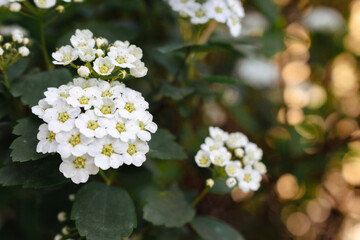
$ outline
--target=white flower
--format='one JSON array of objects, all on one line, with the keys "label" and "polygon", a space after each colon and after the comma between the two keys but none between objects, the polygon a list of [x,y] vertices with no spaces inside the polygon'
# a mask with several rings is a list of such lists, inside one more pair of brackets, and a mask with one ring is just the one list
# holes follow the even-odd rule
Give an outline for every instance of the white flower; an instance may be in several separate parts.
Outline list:
[{"label": "white flower", "polygon": [[229,9],[235,13],[239,18],[243,18],[245,15],[244,9],[242,5],[241,1],[237,0],[226,0],[229,7]]},{"label": "white flower", "polygon": [[78,73],[80,77],[85,77],[85,78],[89,76],[90,75],[90,71],[88,67],[84,66],[82,66],[77,70],[77,74]]},{"label": "white flower", "polygon": [[138,122],[139,121],[137,125],[138,126],[137,133],[137,137],[142,140],[145,141],[150,141],[151,139],[151,134],[148,132],[154,133],[156,132],[158,127],[157,126],[152,120],[153,120],[153,116],[148,112],[144,111],[142,115],[138,118]]},{"label": "white flower", "polygon": [[114,42],[113,46],[118,47],[124,48],[128,48],[130,44],[128,41],[122,41],[118,40]]},{"label": "white flower", "polygon": [[136,67],[132,64],[136,62],[137,60],[138,59],[127,51],[129,50],[119,47],[110,47],[110,52],[109,50],[108,55],[111,59],[114,65],[117,66],[124,68],[132,68]]},{"label": "white flower", "polygon": [[24,34],[20,29],[16,29],[11,32],[12,38],[13,41],[18,43],[22,43],[23,42]]},{"label": "white flower", "polygon": [[15,3],[11,3],[9,9],[10,11],[15,12],[19,12],[21,9],[21,4],[17,2],[13,2]]},{"label": "white flower", "polygon": [[110,57],[107,56],[103,58],[101,57],[100,57],[95,60],[93,64],[93,67],[96,73],[97,73],[100,75],[106,76],[111,74],[115,67]]},{"label": "white flower", "polygon": [[237,183],[236,179],[233,177],[231,177],[226,180],[226,185],[230,188],[236,187],[235,186]]},{"label": "white flower", "polygon": [[207,13],[203,7],[200,3],[193,3],[190,10],[192,10],[187,13],[190,15],[191,19],[190,18],[191,23],[196,24],[204,24],[208,22],[209,21],[209,17],[207,14]]},{"label": "white flower", "polygon": [[195,157],[195,161],[199,167],[203,167],[206,168],[210,166],[211,164],[210,156],[208,151],[200,150],[199,150],[196,155]]},{"label": "white flower", "polygon": [[86,47],[93,48],[94,48],[95,44],[95,40],[93,38],[93,34],[90,30],[86,29],[82,30],[77,29],[75,32],[75,35],[71,36],[70,41],[72,45],[76,48]]},{"label": "white flower", "polygon": [[46,96],[45,100],[48,104],[53,105],[54,105],[54,103],[60,99],[67,100],[65,99],[69,97],[69,94],[70,86],[66,85],[62,85],[58,88],[55,88],[51,87],[47,89],[48,90],[44,92],[45,97]]},{"label": "white flower", "polygon": [[229,134],[229,136],[226,142],[227,146],[232,149],[233,149],[245,146],[248,142],[248,138],[242,133],[238,132],[234,133]]},{"label": "white flower", "polygon": [[58,213],[57,218],[59,222],[65,222],[67,220],[66,213],[63,211]]},{"label": "white flower", "polygon": [[58,133],[61,131],[70,131],[74,126],[75,119],[80,113],[80,108],[74,108],[70,106],[63,101],[59,100],[59,101],[55,102],[53,108],[46,109],[43,117],[44,121],[48,123],[49,125],[49,130],[55,132],[53,133]]},{"label": "white flower", "polygon": [[250,190],[254,191],[258,190],[260,186],[261,176],[259,172],[251,168],[253,167],[250,166],[245,166],[245,168],[240,170],[239,174],[237,176],[238,183],[238,187],[244,192],[246,193],[250,191]]},{"label": "white flower", "polygon": [[75,125],[79,130],[82,134],[89,138],[94,138],[92,137],[100,138],[104,137],[107,133],[105,129],[105,125],[101,124],[101,119],[99,119],[98,115],[97,117],[93,110],[89,110],[84,113],[80,114],[78,118],[75,121]]},{"label": "white flower", "polygon": [[146,76],[146,75],[148,71],[147,67],[145,67],[145,64],[139,60],[133,63],[134,67],[132,68],[130,68],[130,74],[135,77],[138,78],[140,78]]},{"label": "white flower", "polygon": [[254,168],[261,174],[265,174],[267,172],[267,168],[266,168],[265,164],[259,161],[259,162],[254,163]]},{"label": "white flower", "polygon": [[117,110],[116,105],[112,99],[107,97],[103,98],[98,101],[95,101],[94,104],[94,111],[97,116],[102,117],[109,118],[109,119],[114,117],[115,111]]},{"label": "white flower", "polygon": [[106,132],[111,136],[115,138],[120,138],[123,142],[127,142],[130,140],[135,140],[138,128],[137,125],[138,125],[137,121],[133,120],[127,120],[116,114],[114,119],[104,119],[99,122],[103,125],[106,126]]},{"label": "white flower", "polygon": [[225,148],[221,148],[218,150],[212,151],[210,154],[210,159],[213,164],[219,166],[225,166],[231,159],[231,153]]},{"label": "white flower", "polygon": [[56,134],[48,129],[48,125],[46,124],[42,124],[41,126],[40,124],[38,135],[37,133],[37,138],[39,141],[39,143],[37,145],[36,151],[43,154],[48,153],[52,153],[57,151],[57,148],[58,144],[55,140],[55,138]]},{"label": "white flower", "polygon": [[19,48],[18,51],[21,56],[25,57],[29,55],[30,53],[29,49],[27,47],[23,46]]},{"label": "white flower", "polygon": [[43,119],[44,114],[46,109],[50,108],[52,106],[48,104],[45,100],[46,99],[41,99],[38,103],[38,105],[32,107],[31,109],[33,114],[37,115],[39,118]]},{"label": "white flower", "polygon": [[93,106],[95,101],[101,101],[94,98],[100,98],[100,93],[101,95],[100,89],[97,87],[91,87],[83,89],[81,87],[75,86],[69,90],[69,96],[66,100],[67,103],[74,107],[82,107],[86,110],[90,109]]},{"label": "white flower", "polygon": [[78,48],[78,54],[80,59],[85,62],[91,62],[95,59],[96,55],[96,49],[87,46],[85,47]]},{"label": "white flower", "polygon": [[204,3],[203,7],[209,17],[210,18],[214,19],[218,22],[223,23],[225,23],[227,19],[230,14],[230,12],[227,6],[223,1],[215,0],[208,0],[208,1]]},{"label": "white flower", "polygon": [[60,172],[62,172],[66,178],[71,178],[72,181],[77,184],[87,182],[89,178],[89,175],[94,175],[98,173],[99,169],[97,166],[95,166],[93,157],[90,156],[86,154],[79,156],[71,156],[68,158],[64,159],[59,168]]},{"label": "white flower", "polygon": [[56,0],[34,0],[34,2],[37,7],[45,9],[50,8],[54,6],[55,6],[56,2]]},{"label": "white flower", "polygon": [[217,150],[223,147],[223,145],[224,145],[222,141],[218,141],[213,139],[214,138],[208,137],[205,138],[205,143],[201,145],[201,149],[202,149],[209,152]]},{"label": "white flower", "polygon": [[56,134],[56,140],[59,144],[57,150],[57,151],[61,156],[63,158],[67,158],[71,156],[72,155],[79,157],[87,153],[88,151],[88,145],[94,140],[93,138],[89,138],[79,132],[81,131],[75,128],[71,130],[66,132],[61,132]]},{"label": "white flower", "polygon": [[210,136],[215,140],[217,141],[221,141],[223,142],[227,140],[229,135],[229,134],[218,127],[209,127]]},{"label": "white flower", "polygon": [[241,31],[241,24],[240,19],[237,15],[233,14],[227,19],[227,24],[230,30],[231,35],[234,37],[238,37],[240,35]]},{"label": "white flower", "polygon": [[86,79],[79,77],[80,78],[75,78],[73,81],[74,86],[78,86],[84,89],[89,87],[93,87],[98,86],[100,81],[97,79],[96,78]]},{"label": "white flower", "polygon": [[52,62],[57,65],[67,65],[74,61],[78,58],[78,50],[77,50],[73,48],[69,45],[61,47],[57,52],[52,53],[52,57],[56,60]]},{"label": "white flower", "polygon": [[245,155],[243,160],[245,165],[251,165],[257,162],[258,161],[260,161],[263,155],[263,151],[257,145],[253,143],[248,143],[245,147],[245,151],[246,155]]},{"label": "white flower", "polygon": [[[113,99],[117,98],[121,95],[125,88],[125,85],[121,83],[117,84],[112,86],[109,82],[105,81],[100,81],[98,85],[101,91],[101,97],[105,98],[109,98]],[[117,83],[119,82],[115,82],[113,83]]]},{"label": "white flower", "polygon": [[148,109],[149,104],[144,99],[141,95],[142,94],[138,92],[129,88],[125,88],[123,92],[121,100],[120,98],[116,100],[115,101],[117,105],[120,116],[130,119],[140,119],[142,116],[143,112],[147,109]]},{"label": "white flower", "polygon": [[241,162],[237,160],[233,161],[230,161],[226,164],[225,169],[226,172],[228,176],[233,177],[237,176],[239,173],[241,169]]},{"label": "white flower", "polygon": [[105,52],[101,49],[96,49],[96,55],[99,57],[103,57],[105,54]]},{"label": "white flower", "polygon": [[93,156],[94,158],[95,165],[104,170],[106,170],[111,167],[116,169],[121,166],[124,162],[122,154],[126,152],[128,147],[128,144],[115,139],[108,136],[100,139],[96,139],[89,147],[89,152],[88,150],[89,155]]},{"label": "white flower", "polygon": [[195,2],[195,0],[169,0],[169,3],[171,7],[174,11],[185,11],[183,10],[189,7],[189,5],[196,3]]},{"label": "white flower", "polygon": [[23,44],[26,45],[28,45],[30,43],[30,39],[28,38],[24,38],[23,40]]},{"label": "white flower", "polygon": [[124,153],[124,163],[128,165],[132,164],[138,167],[139,167],[145,162],[146,158],[145,154],[149,151],[149,148],[148,143],[140,140],[130,140],[127,147],[126,151]]},{"label": "white flower", "polygon": [[99,37],[101,38],[97,38],[96,41],[96,45],[99,49],[100,48],[104,46],[108,45],[108,40],[105,38]]},{"label": "white flower", "polygon": [[143,57],[143,52],[141,48],[137,47],[134,45],[130,45],[128,48],[129,53],[133,55],[133,56],[139,60]]},{"label": "white flower", "polygon": [[4,53],[4,51],[2,47],[0,47],[0,55],[1,57]]}]

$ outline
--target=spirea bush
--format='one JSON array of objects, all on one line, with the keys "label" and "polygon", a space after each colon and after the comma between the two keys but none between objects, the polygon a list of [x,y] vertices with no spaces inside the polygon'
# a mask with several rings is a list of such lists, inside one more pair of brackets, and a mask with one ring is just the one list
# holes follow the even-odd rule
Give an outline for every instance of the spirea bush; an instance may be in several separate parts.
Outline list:
[{"label": "spirea bush", "polygon": [[[262,149],[263,139],[251,135],[252,121],[246,118],[240,126],[232,119],[242,114],[228,102],[241,103],[226,85],[249,87],[251,80],[241,82],[234,79],[231,67],[238,59],[242,48],[229,43],[241,34],[242,20],[246,15],[241,1],[235,0],[173,0],[150,3],[146,1],[69,1],[42,0],[0,1],[0,14],[24,25],[28,36],[18,28],[13,29],[11,36],[0,35],[0,67],[2,84],[0,101],[1,107],[0,115],[10,142],[8,151],[3,150],[6,161],[0,162],[0,185],[5,186],[20,186],[34,189],[44,207],[49,207],[45,218],[56,220],[45,223],[37,233],[26,235],[25,239],[87,239],[91,240],[140,239],[245,239],[233,223],[227,223],[215,214],[215,211],[232,212],[220,203],[211,205],[213,196],[221,196],[224,200],[239,194],[246,198],[257,197],[262,180],[267,178],[266,155]],[[224,64],[224,55],[213,53],[219,50],[235,54],[230,65]],[[221,35],[230,41],[213,42],[211,37]],[[141,11],[139,23],[129,19],[135,18],[132,11]],[[276,85],[275,80],[269,84],[266,79],[259,85]],[[228,93],[228,97],[219,95],[218,88]],[[21,239],[15,232],[10,239]],[[175,39],[181,44],[175,44],[169,39]],[[31,224],[32,219],[25,218],[25,222]],[[214,64],[222,65],[219,69]]]}]

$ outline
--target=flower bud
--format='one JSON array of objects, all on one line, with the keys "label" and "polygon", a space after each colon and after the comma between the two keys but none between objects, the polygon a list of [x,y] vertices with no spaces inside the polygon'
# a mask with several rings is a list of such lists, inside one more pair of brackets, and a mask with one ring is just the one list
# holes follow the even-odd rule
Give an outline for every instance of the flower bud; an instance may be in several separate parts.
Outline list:
[{"label": "flower bud", "polygon": [[23,46],[18,49],[20,50],[18,50],[20,55],[24,57],[28,56],[30,53],[29,49],[27,47]]},{"label": "flower bud", "polygon": [[240,158],[242,158],[243,157],[245,152],[244,151],[242,148],[238,148],[236,149],[235,150],[235,155]]},{"label": "flower bud", "polygon": [[97,56],[100,57],[104,56],[105,53],[104,52],[102,49],[97,49],[96,52]]},{"label": "flower bud", "polygon": [[206,186],[210,187],[211,189],[213,187],[215,183],[213,179],[209,178],[211,179],[207,179],[206,182]]},{"label": "flower bud", "polygon": [[4,53],[3,47],[2,49],[0,46],[0,55],[1,57]]},{"label": "flower bud", "polygon": [[5,49],[7,50],[11,48],[11,44],[9,43],[5,43],[4,46]]},{"label": "flower bud", "polygon": [[77,71],[77,73],[78,73],[80,77],[84,77],[85,78],[89,76],[90,72],[89,68],[85,66],[81,66]]},{"label": "flower bud", "polygon": [[23,44],[26,45],[28,45],[30,42],[29,38],[24,38],[23,40]]},{"label": "flower bud", "polygon": [[62,239],[62,235],[58,234],[54,237],[54,240],[61,240]]},{"label": "flower bud", "polygon": [[65,222],[67,220],[66,215],[66,213],[62,211],[63,212],[58,213],[57,218],[59,222]]},{"label": "flower bud", "polygon": [[70,194],[68,197],[70,201],[74,201],[75,197],[75,195],[74,194]]},{"label": "flower bud", "polygon": [[61,230],[63,235],[68,235],[69,234],[68,227],[66,226],[61,229],[63,230]]},{"label": "flower bud", "polygon": [[226,185],[230,188],[236,187],[235,186],[237,182],[235,178],[233,177],[231,177],[226,180]]},{"label": "flower bud", "polygon": [[101,47],[108,44],[108,40],[105,38],[97,38],[96,40],[96,44],[98,48],[102,48]]},{"label": "flower bud", "polygon": [[56,9],[60,14],[64,12],[65,8],[64,6],[60,5],[57,7],[56,8]]},{"label": "flower bud", "polygon": [[13,2],[15,3],[10,4],[9,9],[11,12],[19,12],[21,9],[21,4],[17,2]]}]

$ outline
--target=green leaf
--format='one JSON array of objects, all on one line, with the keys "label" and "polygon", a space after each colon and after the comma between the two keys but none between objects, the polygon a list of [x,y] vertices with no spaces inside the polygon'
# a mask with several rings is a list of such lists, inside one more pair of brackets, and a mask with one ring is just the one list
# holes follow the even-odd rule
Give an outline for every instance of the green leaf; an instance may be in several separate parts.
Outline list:
[{"label": "green leaf", "polygon": [[220,178],[218,179],[214,179],[214,185],[211,189],[210,187],[210,192],[220,194],[228,194],[233,190],[227,186],[226,183],[226,179]]},{"label": "green leaf", "polygon": [[244,237],[238,232],[233,228],[226,223],[220,220],[211,217],[205,216],[198,216],[190,223],[192,227],[198,234],[200,236],[205,240],[244,240]]},{"label": "green leaf", "polygon": [[147,155],[148,156],[157,159],[165,160],[178,159],[185,159],[187,156],[182,146],[175,142],[175,136],[171,134],[168,130],[164,129],[158,129],[156,133],[152,135],[152,139],[149,143],[150,150]]},{"label": "green leaf", "polygon": [[7,71],[8,76],[10,83],[15,79],[19,77],[24,73],[30,62],[30,58],[26,57],[27,58],[22,58],[11,66]]},{"label": "green leaf", "polygon": [[236,85],[249,86],[243,82],[237,80],[233,78],[225,76],[211,76],[203,78],[206,81],[210,83],[214,83],[229,84],[234,84]]},{"label": "green leaf", "polygon": [[281,16],[280,13],[279,8],[273,1],[269,0],[254,0],[255,5],[256,5],[263,14],[267,17],[269,21],[273,23]]},{"label": "green leaf", "polygon": [[40,160],[34,162],[18,163],[11,163],[1,168],[0,169],[0,185],[5,186],[12,186],[21,185],[25,188],[36,188],[47,187],[63,183],[70,181],[63,176],[59,170],[59,166],[61,162],[60,158],[57,154],[56,156],[47,157]]},{"label": "green leaf", "polygon": [[187,88],[179,87],[169,84],[165,84],[161,86],[160,92],[165,96],[171,98],[175,100],[180,100],[192,93],[195,90],[191,88]]},{"label": "green leaf", "polygon": [[111,186],[97,182],[91,182],[82,187],[76,195],[71,214],[71,219],[75,220],[76,226],[81,236],[85,236],[89,240],[118,240],[130,236],[137,223],[135,208],[132,200],[126,191],[119,187]]},{"label": "green leaf", "polygon": [[36,160],[44,157],[46,155],[36,152],[36,147],[38,143],[37,137],[38,129],[42,121],[33,116],[25,118],[19,120],[17,125],[14,127],[13,134],[20,136],[14,140],[10,146],[10,149],[12,149],[11,155],[13,162],[23,162],[31,160]]},{"label": "green leaf", "polygon": [[195,215],[195,211],[191,205],[185,200],[183,194],[166,191],[162,192],[157,192],[150,195],[145,206],[143,210],[144,211],[143,215],[144,219],[156,225],[164,225],[167,227],[180,227],[193,219]]},{"label": "green leaf", "polygon": [[62,68],[64,69],[55,70],[33,74],[27,75],[23,77],[11,84],[11,91],[14,97],[21,97],[22,102],[27,105],[32,106],[37,105],[38,101],[44,97],[44,91],[49,87],[57,87],[63,84],[67,84],[69,82],[73,80],[71,74],[68,69]]}]

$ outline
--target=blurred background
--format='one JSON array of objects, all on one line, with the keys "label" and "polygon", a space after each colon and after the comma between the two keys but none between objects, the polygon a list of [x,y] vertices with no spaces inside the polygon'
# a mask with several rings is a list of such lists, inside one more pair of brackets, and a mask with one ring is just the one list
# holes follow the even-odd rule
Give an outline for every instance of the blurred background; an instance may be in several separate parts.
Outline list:
[{"label": "blurred background", "polygon": [[[227,222],[242,233],[246,239],[319,239],[360,240],[360,137],[359,123],[360,107],[359,83],[360,27],[360,0],[243,0],[246,16],[243,20],[242,35],[238,38],[231,38],[226,26],[218,26],[206,45],[208,50],[180,49],[170,52],[166,46],[188,42],[189,25],[186,20],[180,19],[163,0],[87,0],[66,10],[46,31],[49,52],[53,52],[55,48],[67,43],[76,28],[89,28],[98,36],[103,36],[111,40],[128,40],[144,50],[144,61],[149,69],[148,77],[131,81],[127,85],[142,92],[151,105],[150,110],[159,126],[169,129],[186,149],[189,158],[185,160],[156,162],[149,158],[144,168],[123,167],[117,173],[125,186],[140,207],[151,188],[165,189],[175,183],[191,198],[204,187],[204,181],[210,174],[196,167],[193,157],[206,136],[208,126],[215,125],[229,131],[241,131],[264,150],[264,162],[269,170],[258,192],[245,194],[238,190],[229,193],[218,187],[197,206],[198,213],[214,216]],[[69,211],[71,207],[68,195],[76,192],[79,187],[69,183],[48,188],[35,190],[18,187],[0,188],[0,239],[51,239],[62,228],[55,215],[62,210]],[[24,28],[32,41],[32,59],[39,59],[41,55],[38,48],[37,27],[32,20],[0,8],[0,34],[4,35],[15,26]],[[9,164],[9,145],[14,137],[11,133],[9,117],[1,115],[0,132],[1,166]],[[229,83],[209,82],[204,76],[221,75],[237,80]],[[187,239],[189,229],[174,229],[170,239]],[[44,62],[30,62],[27,68],[28,73],[44,70]],[[169,94],[169,88],[177,88],[178,95]],[[161,239],[158,237],[145,237],[139,239]],[[185,60],[193,50],[191,60]],[[24,114],[30,114],[29,109],[24,108]]]}]

